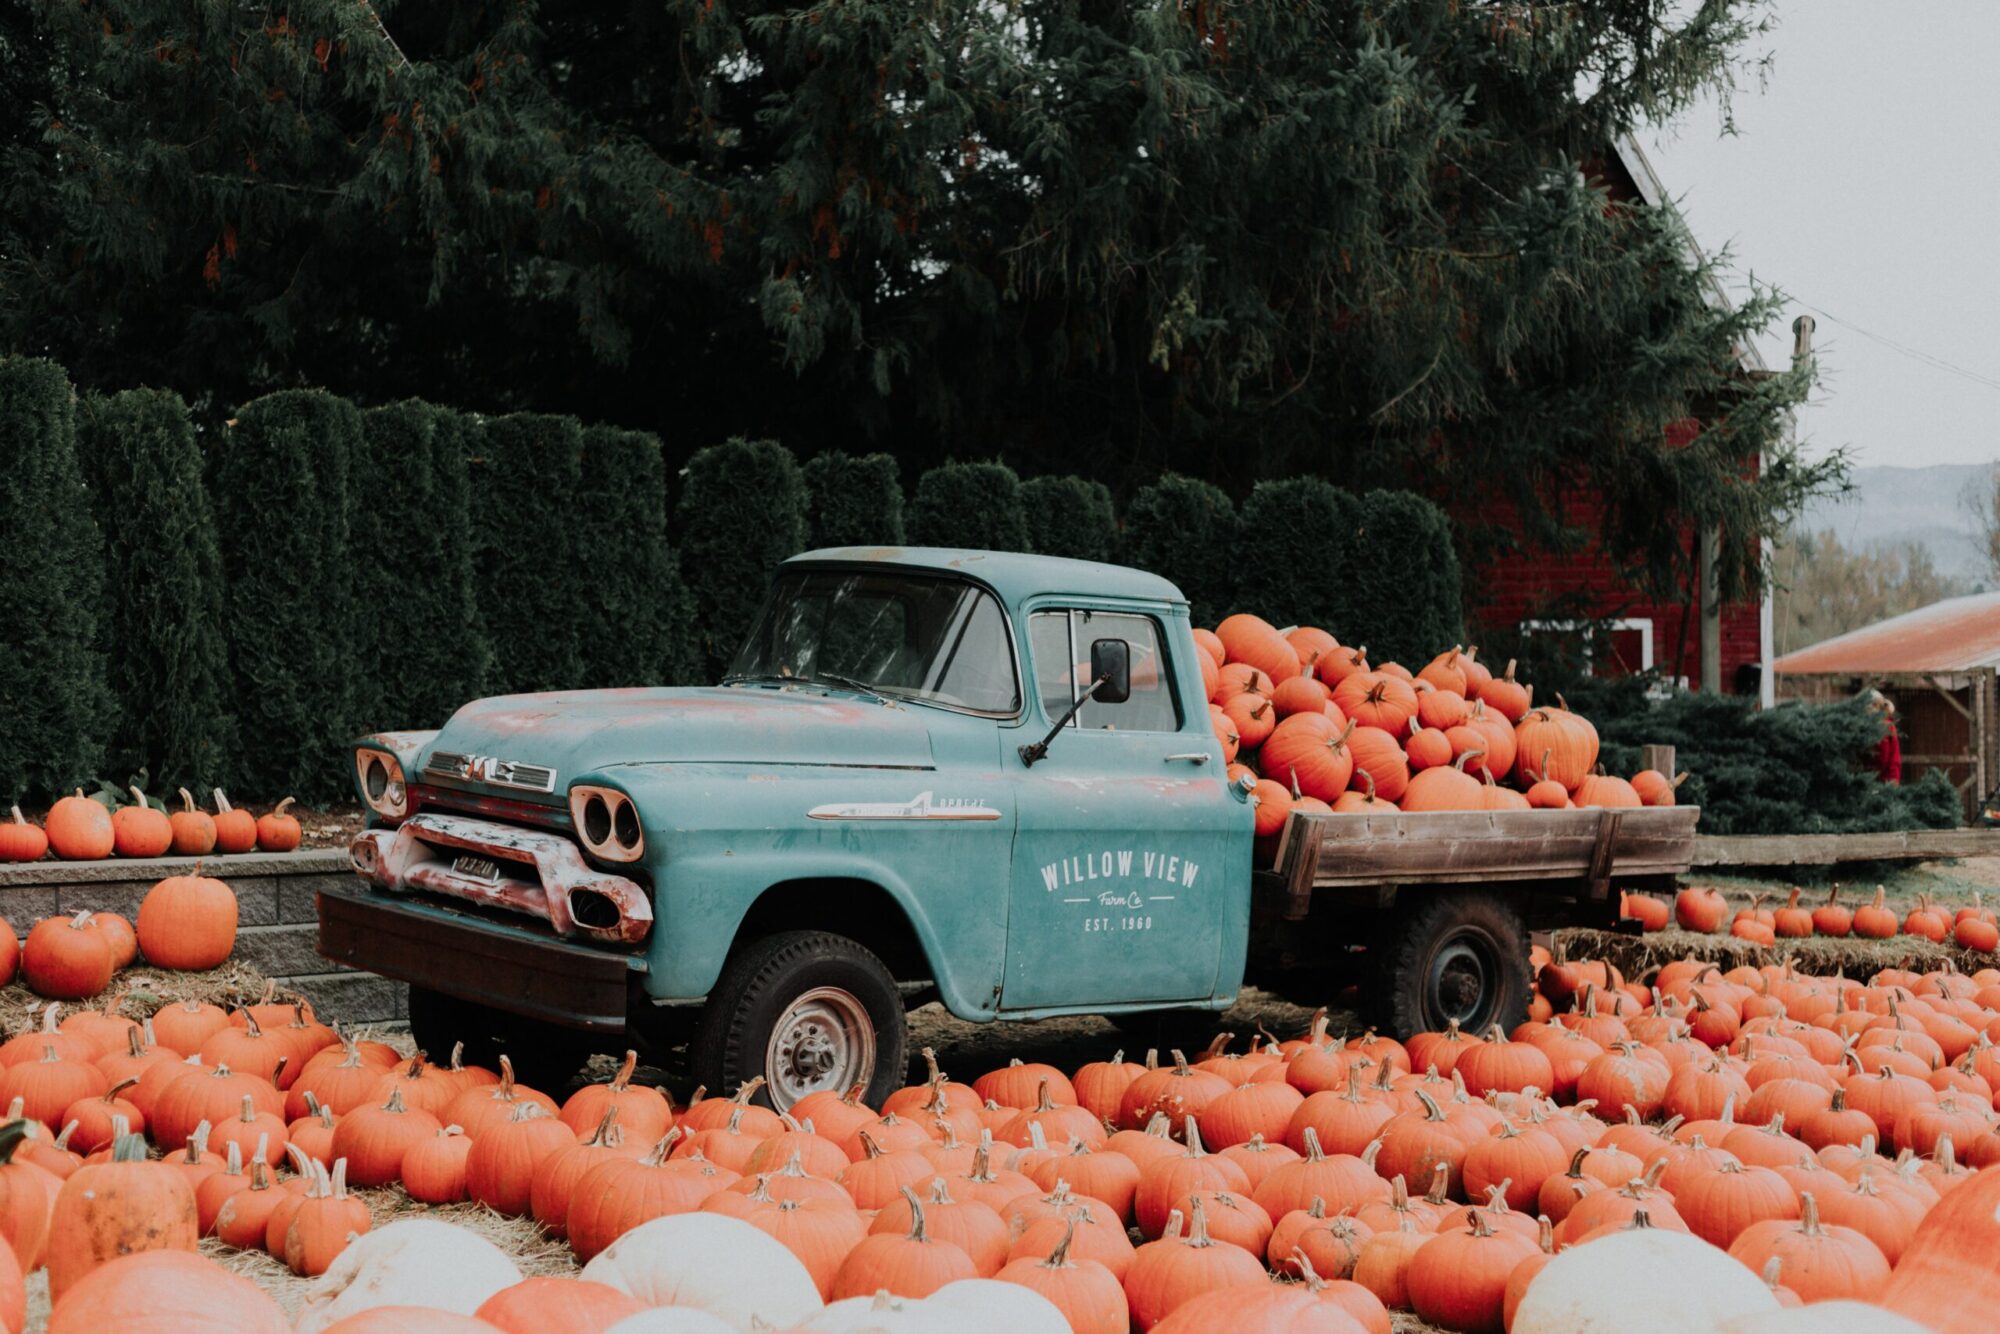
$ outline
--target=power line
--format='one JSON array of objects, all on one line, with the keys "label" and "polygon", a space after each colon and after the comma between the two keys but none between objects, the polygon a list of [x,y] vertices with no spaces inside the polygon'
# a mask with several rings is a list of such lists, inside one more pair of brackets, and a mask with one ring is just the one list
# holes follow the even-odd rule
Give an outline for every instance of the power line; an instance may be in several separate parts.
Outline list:
[{"label": "power line", "polygon": [[2000,391],[2000,380],[1961,366],[1893,339],[1862,328],[1810,303],[1794,298],[1798,305],[1841,327],[1938,370],[1951,374],[1996,391]]}]

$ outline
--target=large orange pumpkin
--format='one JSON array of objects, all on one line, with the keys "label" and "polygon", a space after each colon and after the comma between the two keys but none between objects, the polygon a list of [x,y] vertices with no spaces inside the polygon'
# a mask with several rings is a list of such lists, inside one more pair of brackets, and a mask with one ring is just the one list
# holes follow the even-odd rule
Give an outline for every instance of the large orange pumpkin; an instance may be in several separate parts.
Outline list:
[{"label": "large orange pumpkin", "polygon": [[1272,682],[1280,682],[1300,674],[1300,664],[1298,651],[1268,622],[1248,613],[1239,613],[1224,619],[1214,631],[1224,646],[1227,662],[1247,663],[1270,677]]},{"label": "large orange pumpkin", "polygon": [[148,892],[141,904],[136,926],[140,946],[150,964],[165,968],[193,971],[212,969],[227,961],[233,949],[238,922],[238,904],[234,892],[221,880],[201,875],[199,865],[193,873],[162,879]]},{"label": "large orange pumpkin", "polygon": [[59,1304],[71,1287],[100,1265],[118,1257],[144,1251],[172,1250],[195,1251],[198,1241],[198,1221],[193,1189],[184,1174],[164,1162],[147,1162],[145,1140],[130,1134],[116,1143],[111,1161],[84,1165],[65,1181],[56,1198],[50,1221],[50,1236],[56,1240],[48,1255],[51,1300]]},{"label": "large orange pumpkin", "polygon": [[1367,775],[1375,797],[1383,802],[1400,803],[1410,783],[1411,775],[1405,752],[1392,733],[1376,727],[1358,725],[1348,739],[1347,748],[1356,770]]},{"label": "large orange pumpkin", "polygon": [[1300,713],[1281,721],[1265,742],[1258,763],[1267,777],[1284,784],[1295,779],[1300,792],[1330,803],[1348,788],[1355,764],[1348,746],[1357,728],[1351,721],[1344,726],[1323,713]]},{"label": "large orange pumpkin", "polygon": [[571,1277],[541,1276],[528,1278],[491,1295],[473,1314],[506,1334],[538,1334],[559,1328],[577,1334],[594,1334],[650,1308],[628,1293],[602,1283]]},{"label": "large orange pumpkin", "polygon": [[48,842],[58,858],[74,860],[99,860],[112,854],[116,839],[112,817],[105,807],[84,797],[81,788],[77,788],[72,796],[62,798],[55,803],[46,817],[45,826]]},{"label": "large orange pumpkin", "polygon": [[[1598,760],[1599,744],[1595,729],[1587,721],[1564,709],[1544,706],[1527,713],[1516,726],[1517,755],[1516,774],[1526,783],[1546,778],[1573,792],[1589,777]],[[1541,765],[1541,773],[1530,773],[1525,766]]]},{"label": "large orange pumpkin", "polygon": [[78,1281],[53,1310],[47,1328],[50,1334],[90,1334],[119,1329],[195,1329],[242,1334],[285,1334],[291,1327],[278,1303],[250,1280],[234,1274],[209,1259],[179,1250],[150,1250],[109,1259]]}]

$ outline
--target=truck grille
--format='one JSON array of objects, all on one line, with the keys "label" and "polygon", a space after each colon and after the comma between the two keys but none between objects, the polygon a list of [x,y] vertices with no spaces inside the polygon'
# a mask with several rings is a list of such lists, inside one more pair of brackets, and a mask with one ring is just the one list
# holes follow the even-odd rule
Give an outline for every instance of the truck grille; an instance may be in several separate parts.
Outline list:
[{"label": "truck grille", "polygon": [[438,751],[432,754],[425,767],[426,773],[493,786],[540,793],[551,793],[555,790],[556,771],[550,767],[483,756]]}]

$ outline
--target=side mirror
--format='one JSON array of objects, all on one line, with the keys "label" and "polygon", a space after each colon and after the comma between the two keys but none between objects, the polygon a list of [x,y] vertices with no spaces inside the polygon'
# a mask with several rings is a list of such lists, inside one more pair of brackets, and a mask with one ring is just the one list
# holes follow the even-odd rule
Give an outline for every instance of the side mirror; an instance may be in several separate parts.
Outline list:
[{"label": "side mirror", "polygon": [[1100,683],[1090,697],[1094,703],[1119,704],[1129,700],[1131,691],[1129,644],[1122,639],[1096,639],[1091,646],[1091,679]]}]

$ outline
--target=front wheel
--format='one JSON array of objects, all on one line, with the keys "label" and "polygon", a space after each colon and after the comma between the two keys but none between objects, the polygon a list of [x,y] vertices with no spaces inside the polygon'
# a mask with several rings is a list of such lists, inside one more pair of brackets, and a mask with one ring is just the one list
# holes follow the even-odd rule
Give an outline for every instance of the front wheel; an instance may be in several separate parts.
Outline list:
[{"label": "front wheel", "polygon": [[1509,1030],[1525,1018],[1530,992],[1527,930],[1513,904],[1488,890],[1405,891],[1404,900],[1383,927],[1371,954],[1377,955],[1372,999],[1376,1020],[1400,1039],[1422,1031],[1440,1031],[1455,1021],[1468,1032],[1477,1033],[1496,1023]]},{"label": "front wheel", "polygon": [[894,979],[880,959],[854,940],[824,932],[792,931],[765,937],[740,947],[730,958],[703,1008],[689,1052],[695,1077],[712,1091],[725,1094],[760,1075],[766,1082],[757,1099],[783,1112],[809,1093],[863,1086],[863,1100],[876,1107],[904,1082],[907,1046],[904,1006]]}]

